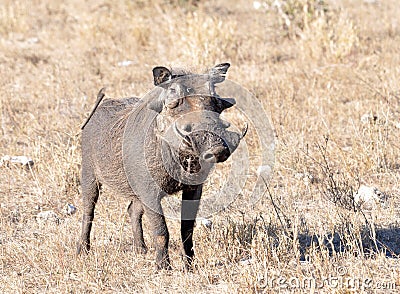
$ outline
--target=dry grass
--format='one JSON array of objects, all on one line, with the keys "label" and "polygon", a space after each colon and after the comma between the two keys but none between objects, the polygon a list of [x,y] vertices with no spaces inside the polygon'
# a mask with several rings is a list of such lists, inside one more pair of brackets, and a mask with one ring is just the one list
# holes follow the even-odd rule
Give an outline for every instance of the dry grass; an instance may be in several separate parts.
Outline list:
[{"label": "dry grass", "polygon": [[[381,282],[400,289],[399,267],[400,241],[400,153],[398,140],[400,123],[400,7],[396,0],[378,1],[312,1],[301,0],[275,1],[292,5],[292,9],[278,11],[267,4],[256,11],[249,1],[148,1],[3,1],[0,7],[0,155],[26,155],[33,158],[35,165],[31,171],[14,166],[0,166],[0,292],[5,293],[177,292],[182,293],[228,293],[271,292],[285,277],[294,287],[297,280],[314,277],[319,285],[324,278],[337,277],[343,280],[372,279],[371,287]],[[154,272],[153,252],[145,256],[134,256],[126,210],[127,200],[106,191],[101,196],[96,213],[93,236],[93,252],[86,257],[75,257],[75,243],[80,232],[80,148],[79,127],[92,107],[98,90],[105,85],[110,97],[142,95],[152,87],[151,68],[157,65],[184,66],[202,69],[227,60],[232,64],[229,77],[246,87],[261,100],[275,129],[277,146],[274,176],[269,183],[269,191],[253,208],[237,204],[213,217],[213,229],[197,228],[195,232],[196,267],[193,273],[183,273],[180,257],[179,223],[170,219],[172,271]],[[370,210],[348,210],[328,200],[329,176],[328,167],[341,195],[358,188],[359,184],[375,186],[389,195],[386,207],[377,206]],[[323,286],[321,293],[347,293],[362,288],[341,283],[338,287]],[[39,212],[53,210],[59,218],[42,222],[36,218]],[[67,202],[78,206],[78,213],[70,216],[63,213]],[[119,66],[120,61],[131,61],[130,66]],[[324,10],[312,5],[323,2]],[[292,20],[287,26],[283,13]],[[310,291],[293,288],[294,292]]]}]

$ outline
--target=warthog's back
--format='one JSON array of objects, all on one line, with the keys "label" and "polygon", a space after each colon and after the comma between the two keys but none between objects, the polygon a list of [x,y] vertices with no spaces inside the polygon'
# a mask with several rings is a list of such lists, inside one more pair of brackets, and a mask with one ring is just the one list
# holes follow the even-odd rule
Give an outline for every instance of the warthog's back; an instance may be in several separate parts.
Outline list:
[{"label": "warthog's back", "polygon": [[123,173],[121,173],[122,168],[122,149],[123,133],[125,129],[126,122],[130,115],[140,103],[140,99],[135,97],[122,99],[105,99],[97,108],[83,130],[82,135],[82,152],[83,160],[87,162],[96,172],[97,180],[110,186],[118,191],[125,192],[130,192],[131,190]]}]

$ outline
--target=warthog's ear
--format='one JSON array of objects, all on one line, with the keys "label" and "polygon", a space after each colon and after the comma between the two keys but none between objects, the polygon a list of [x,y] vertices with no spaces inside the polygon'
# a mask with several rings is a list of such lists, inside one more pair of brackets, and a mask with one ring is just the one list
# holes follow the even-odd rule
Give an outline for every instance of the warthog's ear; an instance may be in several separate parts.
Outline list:
[{"label": "warthog's ear", "polygon": [[172,74],[170,70],[165,67],[159,66],[154,68],[153,69],[154,86],[155,85],[157,86],[169,80],[171,80],[172,76]]},{"label": "warthog's ear", "polygon": [[221,63],[223,64],[219,64],[210,69],[209,74],[213,83],[219,83],[224,81],[225,79],[226,74],[230,66],[230,64],[228,63]]}]

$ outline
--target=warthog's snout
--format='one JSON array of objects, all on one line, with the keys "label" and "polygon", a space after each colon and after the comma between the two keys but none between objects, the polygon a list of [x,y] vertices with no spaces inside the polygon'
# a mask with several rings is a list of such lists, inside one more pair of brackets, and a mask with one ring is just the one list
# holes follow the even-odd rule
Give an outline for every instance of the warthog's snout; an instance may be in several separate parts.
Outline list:
[{"label": "warthog's snout", "polygon": [[205,161],[211,163],[217,163],[226,161],[229,157],[239,145],[241,139],[246,135],[247,129],[247,123],[242,130],[241,134],[235,133],[237,132],[224,131],[223,143],[217,146],[213,146],[201,154],[201,158]]},{"label": "warthog's snout", "polygon": [[239,144],[241,139],[247,134],[247,123],[243,128],[240,134],[235,132],[225,130],[230,126],[230,123],[221,120],[222,123],[213,131],[192,131],[193,127],[191,124],[183,124],[182,129],[178,128],[175,122],[173,127],[175,132],[185,147],[198,154],[199,158],[209,163],[217,163],[226,161],[229,157],[232,154]]}]

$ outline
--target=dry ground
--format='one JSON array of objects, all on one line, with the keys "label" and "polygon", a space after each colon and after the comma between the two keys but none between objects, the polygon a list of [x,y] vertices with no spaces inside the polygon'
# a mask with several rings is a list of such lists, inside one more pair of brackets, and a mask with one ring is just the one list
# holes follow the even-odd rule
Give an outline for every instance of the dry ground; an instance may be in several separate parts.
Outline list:
[{"label": "dry ground", "polygon": [[[400,130],[400,7],[397,0],[351,0],[325,1],[321,9],[311,0],[274,1],[288,5],[279,10],[262,1],[256,11],[251,1],[127,1],[59,1],[18,1],[0,0],[0,155],[27,155],[35,161],[33,169],[27,170],[14,165],[0,166],[0,289],[1,293],[114,293],[158,292],[197,293],[306,292],[331,293],[400,291],[400,221],[400,154],[398,138]],[[75,245],[80,229],[81,208],[79,175],[80,165],[80,145],[79,128],[93,105],[98,89],[107,85],[107,95],[112,97],[141,96],[152,87],[151,68],[156,65],[179,66],[202,69],[226,61],[232,63],[228,77],[249,89],[262,102],[276,133],[276,158],[274,175],[268,185],[269,191],[255,206],[249,207],[237,202],[230,208],[214,216],[212,229],[200,227],[195,230],[196,268],[192,273],[183,273],[180,256],[179,223],[170,219],[172,271],[154,272],[153,251],[146,256],[135,256],[126,212],[127,200],[105,190],[98,204],[93,233],[93,252],[86,257],[75,257]],[[387,202],[351,211],[353,193],[361,184],[376,187],[387,195]],[[37,216],[40,212],[52,210],[58,216],[42,221]],[[79,210],[70,217],[64,213],[66,203],[73,203]],[[393,290],[378,290],[388,286]]]}]

